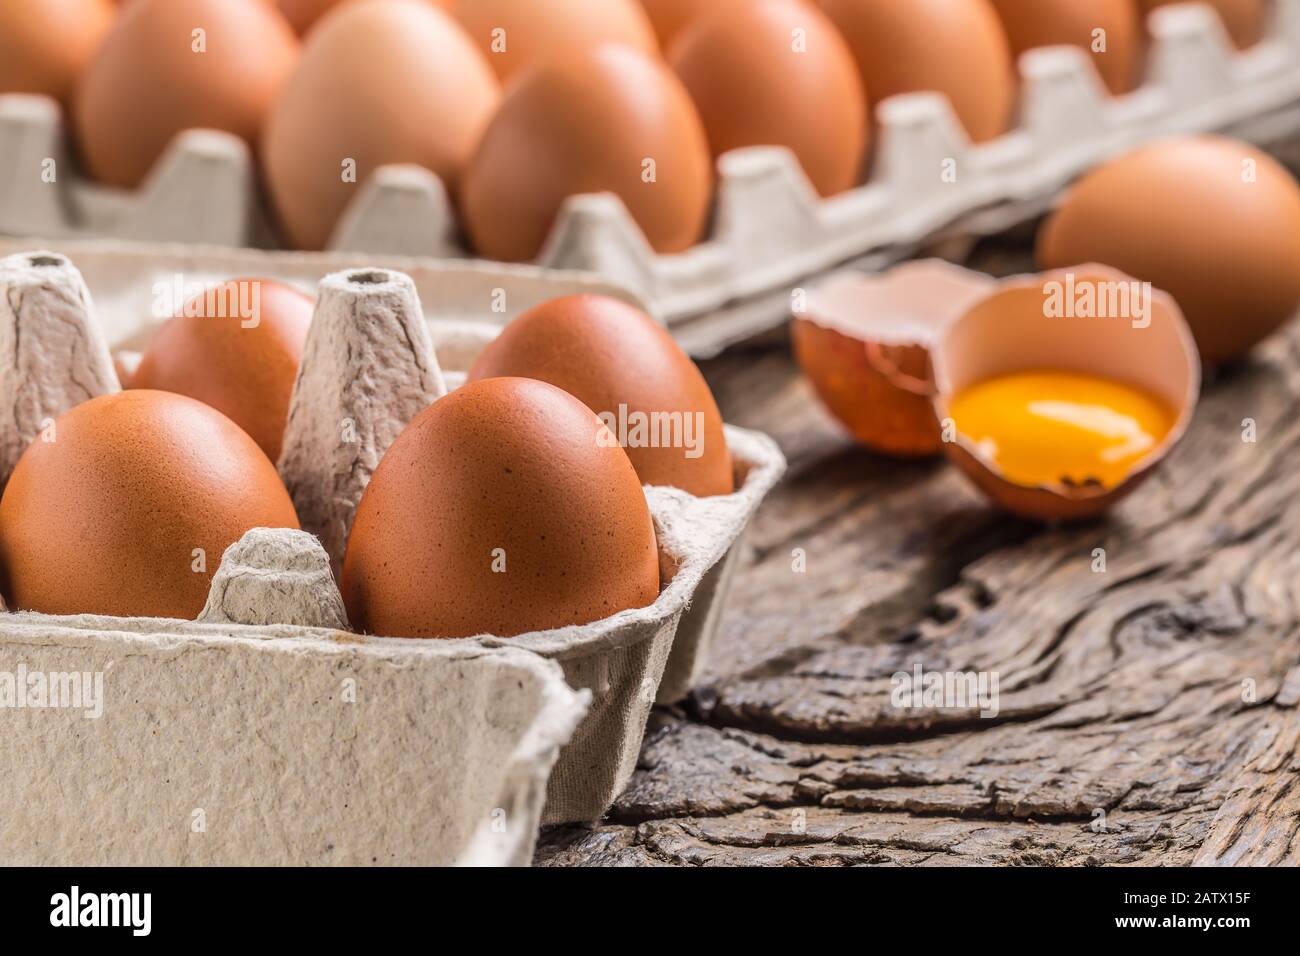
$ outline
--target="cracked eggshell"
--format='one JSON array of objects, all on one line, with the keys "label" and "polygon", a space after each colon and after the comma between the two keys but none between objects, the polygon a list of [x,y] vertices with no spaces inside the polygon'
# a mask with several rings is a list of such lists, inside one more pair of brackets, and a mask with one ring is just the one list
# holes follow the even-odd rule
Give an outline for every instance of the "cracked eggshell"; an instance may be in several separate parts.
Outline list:
[{"label": "cracked eggshell", "polygon": [[349,620],[361,632],[397,637],[466,637],[489,634],[505,637],[600,620],[625,609],[646,607],[658,599],[660,578],[656,536],[645,494],[628,457],[594,413],[574,397],[550,384],[522,378],[495,378],[463,385],[418,414],[387,450],[357,506],[340,580]]},{"label": "cracked eggshell", "polygon": [[73,113],[83,163],[93,178],[117,187],[137,188],[176,135],[191,128],[221,129],[239,136],[255,149],[264,116],[293,68],[298,55],[298,40],[280,14],[261,0],[136,0],[124,7],[77,85]]},{"label": "cracked eggshell", "polygon": [[59,417],[22,455],[0,499],[0,563],[6,600],[14,608],[54,614],[92,613],[124,617],[196,618],[207,600],[211,579],[226,549],[254,527],[298,528],[297,515],[275,468],[252,440],[226,417],[198,401],[165,392],[138,390],[105,395],[86,401]]},{"label": "cracked eggshell", "polygon": [[[292,393],[314,307],[314,300],[294,288],[272,280],[232,279],[197,297],[180,315],[172,317],[153,336],[131,378],[131,388],[160,390],[189,396],[222,412],[249,434],[273,463],[279,458]],[[245,305],[257,314],[247,318],[239,311]]]},{"label": "cracked eggshell", "polygon": [[754,0],[741,11],[726,10],[695,20],[680,34],[669,54],[670,64],[690,94],[700,114],[713,156],[747,146],[776,145],[791,149],[817,193],[826,197],[852,188],[861,178],[868,133],[868,113],[851,52],[831,23],[816,8],[795,0]]},{"label": "cracked eggshell", "polygon": [[449,7],[471,39],[483,52],[504,85],[529,67],[550,59],[560,59],[602,43],[619,43],[648,56],[658,56],[660,47],[644,10],[635,0],[498,0],[453,0]]},{"label": "cracked eggshell", "polygon": [[810,292],[805,313],[794,317],[791,333],[795,357],[826,408],[859,442],[879,452],[906,457],[935,455],[940,451],[941,435],[933,410],[929,352],[943,328],[996,285],[991,278],[936,259],[905,263],[877,276],[850,270],[838,273]]},{"label": "cracked eggshell", "polygon": [[109,29],[116,12],[109,0],[3,0],[0,4],[0,93],[29,93],[50,96],[66,104],[77,80]]},{"label": "cracked eggshell", "polygon": [[864,89],[872,108],[886,97],[909,92],[934,91],[945,94],[971,139],[981,143],[1007,132],[1017,89],[1009,44],[1000,22],[988,0],[821,0],[822,9],[840,31],[853,53]]},{"label": "cracked eggshell", "polygon": [[[389,164],[414,164],[435,172],[450,190],[455,190],[483,129],[500,102],[499,84],[484,57],[449,15],[423,0],[364,0],[335,10],[306,36],[302,57],[267,117],[261,154],[272,205],[285,240],[295,248],[317,250],[325,248],[341,215],[375,168]],[[356,164],[352,182],[342,174],[347,163]]]},{"label": "cracked eggshell", "polygon": [[697,496],[727,495],[734,490],[732,465],[725,438],[721,413],[703,375],[666,330],[641,310],[613,298],[591,294],[562,297],[542,304],[513,319],[479,356],[468,374],[469,382],[506,375],[539,380],[566,390],[607,421],[619,422],[620,408],[625,407],[629,424],[637,420],[630,416],[675,415],[702,422],[699,457],[687,457],[687,448],[667,445],[624,447],[643,484],[677,487]]},{"label": "cracked eggshell", "polygon": [[[1133,89],[1138,80],[1143,54],[1142,32],[1135,0],[991,0],[1005,29],[1013,54],[1017,57],[1030,49],[1058,45],[1070,45],[1086,50],[1111,94],[1123,94]],[[1095,49],[1095,33],[1104,30],[1105,51]]]},{"label": "cracked eggshell", "polygon": [[509,86],[468,167],[461,196],[464,219],[473,247],[481,256],[504,261],[528,261],[538,256],[567,197],[608,191],[620,198],[656,253],[680,252],[697,243],[706,228],[713,190],[713,168],[704,129],[688,94],[666,64],[619,44],[605,44],[543,63],[525,72]]},{"label": "cracked eggshell", "polygon": [[1121,483],[1109,489],[1093,485],[1024,485],[1007,480],[970,440],[956,431],[941,448],[991,501],[1020,516],[1040,520],[1078,520],[1098,516],[1134,490],[1166,456],[1184,434],[1198,401],[1201,368],[1192,335],[1174,298],[1159,289],[1151,290],[1149,325],[1127,317],[1049,317],[1044,308],[1049,294],[1073,277],[1075,290],[1087,283],[1138,281],[1106,266],[1089,263],[1065,270],[1007,279],[948,326],[934,349],[935,417],[941,422],[949,418],[949,400],[964,389],[991,378],[1019,371],[1046,369],[1083,373],[1129,384],[1157,397],[1177,413],[1169,433]]},{"label": "cracked eggshell", "polygon": [[1035,256],[1041,268],[1057,269],[1081,262],[1101,262],[1166,290],[1178,301],[1206,362],[1221,363],[1240,357],[1290,319],[1300,305],[1300,187],[1287,169],[1258,148],[1236,140],[1215,136],[1191,136],[1157,141],[1096,167],[1074,185],[1039,231]]}]

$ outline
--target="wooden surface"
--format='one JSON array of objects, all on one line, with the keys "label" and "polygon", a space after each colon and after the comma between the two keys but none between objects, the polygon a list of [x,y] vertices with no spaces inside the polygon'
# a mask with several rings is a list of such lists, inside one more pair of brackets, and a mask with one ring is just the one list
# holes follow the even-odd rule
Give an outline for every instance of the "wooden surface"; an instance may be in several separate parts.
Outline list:
[{"label": "wooden surface", "polygon": [[[955,470],[939,462],[899,463],[851,445],[817,403],[783,345],[728,353],[704,366],[728,421],[772,433],[790,459],[790,472],[755,517],[705,682],[682,707],[655,711],[633,783],[601,824],[544,831],[536,858],[540,865],[1296,864],[1300,860],[1300,354],[1300,323],[1259,350],[1251,363],[1208,383],[1193,428],[1162,469],[1103,523],[1046,528],[994,513]],[[971,670],[999,674],[1000,713],[990,720],[971,710],[904,711],[891,706],[891,675],[919,663],[928,671]],[[1256,421],[1256,442],[1243,441],[1243,418]],[[806,572],[795,571],[795,548],[806,554]],[[1095,571],[1097,548],[1105,551],[1105,571]],[[1020,265],[999,258],[995,272]]]}]

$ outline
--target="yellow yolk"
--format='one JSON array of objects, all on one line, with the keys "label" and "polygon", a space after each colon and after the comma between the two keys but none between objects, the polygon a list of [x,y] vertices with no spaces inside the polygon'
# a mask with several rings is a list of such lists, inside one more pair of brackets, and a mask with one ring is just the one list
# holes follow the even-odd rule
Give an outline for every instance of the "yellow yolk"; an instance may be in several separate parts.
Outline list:
[{"label": "yellow yolk", "polygon": [[1174,425],[1175,415],[1162,401],[1138,388],[1099,377],[1064,371],[1034,371],[1009,374],[986,380],[955,395],[948,410],[957,430],[979,447],[982,456],[994,463],[1006,479],[1023,485],[1099,483],[1108,488],[1119,484],[1165,437]]}]

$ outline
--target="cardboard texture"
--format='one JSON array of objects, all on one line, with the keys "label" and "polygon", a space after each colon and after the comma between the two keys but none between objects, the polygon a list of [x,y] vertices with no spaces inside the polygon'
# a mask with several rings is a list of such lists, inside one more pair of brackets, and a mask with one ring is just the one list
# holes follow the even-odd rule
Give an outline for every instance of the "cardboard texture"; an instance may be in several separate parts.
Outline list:
[{"label": "cardboard texture", "polygon": [[[1109,97],[1086,52],[1065,46],[1034,50],[1021,57],[1020,126],[995,141],[970,145],[942,95],[921,92],[892,98],[879,106],[874,167],[869,183],[828,200],[817,197],[789,151],[768,146],[739,150],[721,157],[712,234],[682,255],[655,255],[621,202],[609,194],[575,196],[563,207],[537,265],[591,271],[638,293],[655,315],[674,325],[735,300],[772,292],[852,258],[870,254],[878,265],[906,257],[926,241],[993,234],[1044,212],[1061,189],[1088,167],[1146,141],[1181,132],[1219,131],[1268,146],[1300,131],[1300,0],[1276,0],[1272,27],[1265,41],[1246,51],[1236,51],[1211,8],[1196,5],[1160,8],[1151,15],[1147,78],[1139,89],[1122,97]],[[51,238],[90,235],[228,245],[261,245],[267,242],[266,215],[259,210],[252,160],[241,140],[209,130],[181,135],[136,194],[117,193],[68,175],[59,113],[54,103],[29,96],[0,96],[0,194],[0,232]],[[464,256],[445,189],[436,176],[417,167],[379,168],[364,183],[335,231],[335,250],[441,259]],[[780,308],[690,327],[691,354],[706,354],[721,342],[768,327],[785,319]],[[43,184],[39,175],[49,160],[56,161],[57,181]],[[936,178],[947,165],[956,176],[936,190]]]},{"label": "cardboard texture", "polygon": [[[465,305],[478,293],[480,312],[499,287],[482,284],[481,269],[434,269],[434,277],[363,267],[328,276],[320,283],[318,303],[294,395],[280,466],[307,534],[255,530],[229,550],[216,576],[201,621],[257,625],[343,626],[344,611],[329,567],[341,558],[352,513],[374,466],[409,418],[447,388],[433,344],[440,341],[462,370],[499,329],[497,322],[429,318],[416,291],[423,283],[441,299]],[[655,700],[684,696],[716,626],[717,612],[735,543],[752,513],[785,467],[779,451],[767,436],[728,427],[727,435],[737,472],[737,493],[703,500],[670,488],[645,489],[659,538],[664,589],[652,606],[626,611],[593,624],[502,639],[489,636],[455,641],[397,641],[402,643],[531,651],[557,661],[569,685],[590,692],[589,710],[562,751],[549,783],[543,823],[596,820],[625,786],[636,761],[648,713]],[[189,252],[112,247],[76,246],[89,275],[104,278],[105,298],[96,291],[96,311],[110,331],[111,344],[141,346],[161,318],[150,318],[148,278],[185,264]],[[78,271],[59,253],[26,253],[4,260],[8,269],[38,287],[71,284]],[[242,273],[276,278],[277,256],[261,254],[257,261],[204,266],[203,277],[214,267],[222,279]],[[593,287],[589,281],[562,283],[547,276],[548,298]],[[39,410],[52,417],[75,402],[65,398]],[[274,582],[275,601],[268,605],[260,595],[264,582]],[[96,327],[83,310],[80,324],[87,339]],[[353,422],[352,440],[341,441],[340,422]],[[669,669],[676,634],[682,641]],[[673,682],[660,690],[666,669]],[[506,282],[506,299],[517,298]],[[353,637],[363,647],[373,639]]]}]

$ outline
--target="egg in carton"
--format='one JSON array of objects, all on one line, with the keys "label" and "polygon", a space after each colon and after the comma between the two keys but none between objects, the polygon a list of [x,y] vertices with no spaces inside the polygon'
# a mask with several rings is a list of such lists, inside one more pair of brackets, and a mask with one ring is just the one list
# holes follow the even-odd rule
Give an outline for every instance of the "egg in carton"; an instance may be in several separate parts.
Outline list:
[{"label": "egg in carton", "polygon": [[[712,234],[684,254],[656,255],[621,201],[608,194],[573,196],[563,206],[536,264],[592,271],[637,292],[652,313],[672,325],[693,354],[707,354],[785,319],[788,303],[702,317],[731,301],[774,292],[854,257],[879,266],[906,257],[926,242],[993,234],[1043,213],[1064,186],[1087,168],[1143,142],[1179,132],[1219,131],[1262,144],[1279,144],[1300,130],[1300,0],[1277,0],[1268,36],[1251,48],[1238,52],[1212,9],[1198,4],[1160,8],[1151,13],[1147,80],[1132,93],[1110,97],[1087,52],[1067,46],[1031,50],[1020,59],[1020,121],[1017,128],[992,141],[971,146],[943,95],[917,92],[884,100],[877,110],[876,168],[871,182],[840,195],[819,199],[788,149],[749,147],[720,157]],[[12,184],[0,194],[0,232],[48,237],[89,234],[234,245],[271,243],[247,146],[234,136],[205,130],[181,134],[136,194],[120,193],[61,174],[50,184],[38,183],[40,173],[64,155],[57,107],[51,100],[0,95],[0,183]],[[331,249],[442,259],[466,257],[445,188],[436,175],[415,166],[380,167],[367,179],[335,228]],[[937,173],[947,163],[959,174],[936,189]]]},{"label": "egg in carton", "polygon": [[[738,490],[730,495],[699,499],[673,488],[645,488],[660,546],[663,589],[657,602],[591,624],[507,638],[484,637],[432,643],[529,650],[558,661],[570,685],[592,692],[589,710],[565,748],[550,782],[545,823],[597,819],[624,787],[634,768],[649,711],[655,700],[677,700],[688,691],[716,629],[727,581],[739,558],[738,540],[753,512],[784,469],[783,457],[767,436],[727,426]],[[316,533],[335,568],[341,560],[352,515],[373,469],[407,421],[446,390],[434,344],[463,369],[500,326],[468,317],[427,320],[416,289],[417,283],[461,304],[449,314],[467,317],[464,288],[486,295],[500,277],[472,264],[451,276],[446,268],[415,269],[415,277],[375,267],[356,268],[328,276],[322,283],[292,406],[279,467],[305,528]],[[134,289],[134,296],[105,316],[114,343],[140,344],[147,335],[145,302],[150,285],[142,275],[161,275],[198,259],[228,275],[248,272],[301,281],[332,258],[315,254],[231,252],[215,263],[184,249],[109,249],[71,241],[61,247],[76,252],[94,281],[108,290]],[[56,253],[10,257],[43,275],[72,268]],[[523,302],[557,291],[554,275],[539,273]],[[353,422],[353,441],[340,441],[339,422]],[[327,604],[338,598],[331,580]],[[576,286],[587,291],[601,288],[588,282]],[[25,442],[15,439],[15,459]],[[38,423],[35,411],[25,434]],[[46,418],[59,409],[39,409]]]}]

